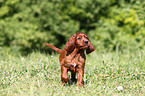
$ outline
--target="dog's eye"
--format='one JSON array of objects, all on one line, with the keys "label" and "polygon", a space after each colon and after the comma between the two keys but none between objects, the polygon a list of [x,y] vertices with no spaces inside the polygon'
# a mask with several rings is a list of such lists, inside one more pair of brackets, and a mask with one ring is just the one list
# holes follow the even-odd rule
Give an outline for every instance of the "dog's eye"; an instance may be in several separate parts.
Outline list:
[{"label": "dog's eye", "polygon": [[80,38],[79,36],[78,40],[82,39]]},{"label": "dog's eye", "polygon": [[84,37],[87,39],[88,39],[88,37]]}]

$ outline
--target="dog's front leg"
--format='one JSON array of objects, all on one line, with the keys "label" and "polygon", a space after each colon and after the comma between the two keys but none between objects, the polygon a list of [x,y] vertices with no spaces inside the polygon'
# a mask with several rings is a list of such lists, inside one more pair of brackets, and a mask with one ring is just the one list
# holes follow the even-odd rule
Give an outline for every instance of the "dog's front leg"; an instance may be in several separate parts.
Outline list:
[{"label": "dog's front leg", "polygon": [[82,86],[83,84],[83,79],[84,71],[84,67],[79,66],[77,69],[77,78],[78,76],[77,86]]},{"label": "dog's front leg", "polygon": [[66,67],[62,65],[61,68],[61,79],[62,85],[64,85],[70,81],[69,77],[68,79],[67,68]]}]

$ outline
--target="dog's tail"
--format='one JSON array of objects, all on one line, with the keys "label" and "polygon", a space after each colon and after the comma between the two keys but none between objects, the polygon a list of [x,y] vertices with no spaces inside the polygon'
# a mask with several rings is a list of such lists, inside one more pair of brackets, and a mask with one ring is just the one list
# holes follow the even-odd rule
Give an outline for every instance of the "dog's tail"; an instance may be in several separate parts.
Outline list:
[{"label": "dog's tail", "polygon": [[61,49],[57,48],[54,46],[50,44],[46,43],[43,43],[48,46],[54,50],[59,53],[61,52]]}]

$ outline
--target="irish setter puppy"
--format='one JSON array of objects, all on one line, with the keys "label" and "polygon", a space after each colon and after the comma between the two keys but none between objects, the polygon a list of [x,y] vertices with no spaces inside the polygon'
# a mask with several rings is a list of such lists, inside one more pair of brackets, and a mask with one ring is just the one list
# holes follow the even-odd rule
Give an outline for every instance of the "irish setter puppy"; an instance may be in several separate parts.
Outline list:
[{"label": "irish setter puppy", "polygon": [[[74,82],[76,81],[76,72],[77,74],[77,86],[82,86],[83,84],[83,79],[85,63],[86,58],[84,50],[85,51],[86,49],[86,54],[88,54],[94,51],[94,47],[93,46],[88,38],[89,37],[85,34],[81,32],[79,32],[75,34],[70,37],[68,41],[67,41],[64,49],[63,50],[59,49],[54,46],[47,43],[44,44],[48,46],[60,54],[59,61],[60,59],[61,73],[61,81],[64,86],[66,84],[64,83],[71,82],[69,81]],[[71,81],[68,77],[67,71],[68,72],[69,70],[71,73]]]}]

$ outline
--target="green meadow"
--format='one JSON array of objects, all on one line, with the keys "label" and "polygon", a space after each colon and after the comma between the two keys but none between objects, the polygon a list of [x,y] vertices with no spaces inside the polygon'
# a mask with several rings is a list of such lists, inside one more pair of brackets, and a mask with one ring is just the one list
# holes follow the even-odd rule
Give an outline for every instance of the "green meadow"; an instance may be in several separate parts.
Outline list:
[{"label": "green meadow", "polygon": [[[59,55],[54,53],[55,54],[49,54],[37,52],[34,52],[26,56],[22,56],[22,55],[16,53],[3,50],[2,52],[1,50],[0,61],[0,95],[3,96],[69,96],[99,96],[97,95],[104,96],[144,96],[145,94],[145,50],[140,50],[132,52],[127,51],[122,53],[120,52],[109,52],[99,53],[96,51],[88,55],[87,56],[84,79],[84,87],[77,87],[76,84],[62,86],[60,80],[60,67],[58,57],[59,59]],[[123,89],[118,89],[119,86],[123,87],[121,88]]]}]

